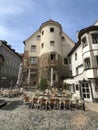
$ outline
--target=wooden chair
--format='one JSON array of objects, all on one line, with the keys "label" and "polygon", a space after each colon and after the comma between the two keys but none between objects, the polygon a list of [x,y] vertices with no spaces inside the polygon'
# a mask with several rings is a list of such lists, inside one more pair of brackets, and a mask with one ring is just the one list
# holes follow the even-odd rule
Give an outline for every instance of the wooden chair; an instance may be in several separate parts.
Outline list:
[{"label": "wooden chair", "polygon": [[47,99],[43,98],[40,100],[40,109],[44,109],[47,110]]},{"label": "wooden chair", "polygon": [[24,104],[29,104],[30,102],[30,97],[28,96],[24,96],[23,101]]},{"label": "wooden chair", "polygon": [[61,100],[59,98],[55,98],[57,99],[54,99],[54,108],[52,109],[61,109]]},{"label": "wooden chair", "polygon": [[70,109],[71,105],[70,104],[70,100],[68,99],[63,99],[64,110],[66,110],[66,108]]},{"label": "wooden chair", "polygon": [[57,98],[51,98],[49,101],[49,108],[52,109],[52,108],[55,109],[60,109],[61,107],[61,100]]},{"label": "wooden chair", "polygon": [[31,108],[37,108],[38,110],[39,105],[39,101],[37,97],[34,97],[31,102]]}]

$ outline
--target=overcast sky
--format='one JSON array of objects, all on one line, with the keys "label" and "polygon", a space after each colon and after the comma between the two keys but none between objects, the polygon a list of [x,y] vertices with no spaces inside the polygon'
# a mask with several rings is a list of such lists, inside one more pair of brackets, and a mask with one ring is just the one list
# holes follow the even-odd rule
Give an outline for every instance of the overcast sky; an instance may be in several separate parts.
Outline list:
[{"label": "overcast sky", "polygon": [[50,19],[51,19],[58,22],[62,25],[63,30],[74,42],[78,41],[76,39],[76,32],[82,29],[95,23],[98,19],[98,0],[0,0],[0,40],[6,40],[12,47],[12,48],[16,50],[16,52],[23,53],[24,49],[23,41],[26,39],[39,28],[42,23]]}]

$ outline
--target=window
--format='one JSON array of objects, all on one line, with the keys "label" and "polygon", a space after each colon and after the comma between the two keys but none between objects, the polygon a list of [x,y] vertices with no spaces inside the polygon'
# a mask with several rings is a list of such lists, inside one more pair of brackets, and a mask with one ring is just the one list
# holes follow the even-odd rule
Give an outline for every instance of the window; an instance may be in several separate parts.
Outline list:
[{"label": "window", "polygon": [[89,69],[91,67],[90,62],[90,58],[86,58],[85,61],[85,69]]},{"label": "window", "polygon": [[69,77],[72,77],[72,70],[70,70],[69,73]]},{"label": "window", "polygon": [[92,39],[94,44],[98,43],[98,34],[97,33],[93,33],[95,34],[92,34]]},{"label": "window", "polygon": [[40,35],[37,35],[37,40],[40,41]]},{"label": "window", "polygon": [[78,69],[78,67],[76,67],[76,75],[78,75],[79,74]]},{"label": "window", "polygon": [[44,31],[42,31],[42,35],[44,35]]},{"label": "window", "polygon": [[51,60],[55,60],[55,54],[51,54]]},{"label": "window", "polygon": [[69,58],[69,64],[71,64],[71,58]]},{"label": "window", "polygon": [[31,51],[34,52],[36,51],[36,45],[32,45],[31,47]]},{"label": "window", "polygon": [[54,32],[54,28],[51,27],[50,30],[50,32]]},{"label": "window", "polygon": [[95,82],[95,90],[98,91],[98,79],[96,77]]},{"label": "window", "polygon": [[64,58],[64,64],[68,64],[68,59],[66,58]]},{"label": "window", "polygon": [[54,41],[50,41],[50,46],[54,46],[55,41],[54,43]]},{"label": "window", "polygon": [[62,36],[61,39],[63,41],[65,41],[65,37]]},{"label": "window", "polygon": [[44,43],[42,43],[41,46],[42,49],[44,47]]},{"label": "window", "polygon": [[76,86],[76,90],[79,90],[79,87],[77,83]]},{"label": "window", "polygon": [[98,56],[96,56],[97,66],[98,64]]},{"label": "window", "polygon": [[82,85],[82,97],[85,98],[90,98],[90,95],[89,84],[88,82],[83,82]]},{"label": "window", "polygon": [[77,60],[77,53],[75,53],[75,60]]},{"label": "window", "polygon": [[82,40],[83,48],[88,45],[87,44],[86,38],[85,36]]},{"label": "window", "polygon": [[37,57],[31,57],[30,59],[30,63],[33,64],[37,64]]}]

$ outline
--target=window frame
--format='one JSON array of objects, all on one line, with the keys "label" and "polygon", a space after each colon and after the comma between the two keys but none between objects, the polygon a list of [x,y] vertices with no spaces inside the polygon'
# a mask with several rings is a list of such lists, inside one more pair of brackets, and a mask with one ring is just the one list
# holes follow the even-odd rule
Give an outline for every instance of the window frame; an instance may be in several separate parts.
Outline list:
[{"label": "window frame", "polygon": [[98,64],[98,56],[97,54],[96,58],[97,66]]},{"label": "window frame", "polygon": [[83,39],[82,37],[82,44],[83,48],[87,46],[87,40],[85,36]]},{"label": "window frame", "polygon": [[42,43],[41,46],[41,48],[44,48],[44,43]]},{"label": "window frame", "polygon": [[41,33],[42,33],[43,36],[44,34],[44,30],[43,29]]},{"label": "window frame", "polygon": [[68,58],[64,58],[64,64],[68,65]]},{"label": "window frame", "polygon": [[55,45],[55,41],[50,41],[50,46],[54,46]]},{"label": "window frame", "polygon": [[40,35],[37,35],[36,38],[39,42],[41,37]]},{"label": "window frame", "polygon": [[98,44],[98,33],[93,33],[92,35],[91,33],[92,39],[93,44]]},{"label": "window frame", "polygon": [[54,32],[54,27],[50,27],[50,31],[51,33]]},{"label": "window frame", "polygon": [[82,82],[82,86],[81,84],[82,90],[82,97],[85,98],[90,98],[90,93],[89,82]]},{"label": "window frame", "polygon": [[53,54],[50,55],[50,58],[52,61],[56,59],[56,54],[51,53]]},{"label": "window frame", "polygon": [[90,58],[89,57],[85,59],[84,58],[85,68],[86,70],[91,68]]},{"label": "window frame", "polygon": [[75,62],[77,59],[77,53],[75,53]]},{"label": "window frame", "polygon": [[36,45],[31,45],[31,52],[36,52],[36,47],[37,49]]},{"label": "window frame", "polygon": [[37,64],[37,57],[30,57],[30,64],[33,65]]}]

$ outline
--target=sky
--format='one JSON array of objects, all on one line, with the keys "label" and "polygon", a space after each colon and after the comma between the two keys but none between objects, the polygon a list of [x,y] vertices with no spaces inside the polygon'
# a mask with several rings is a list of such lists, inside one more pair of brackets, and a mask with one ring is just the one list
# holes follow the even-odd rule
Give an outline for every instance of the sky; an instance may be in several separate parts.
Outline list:
[{"label": "sky", "polygon": [[0,40],[4,40],[8,42],[8,44],[10,44],[12,49],[14,49],[19,53],[23,53],[24,51],[24,46],[23,41],[29,37],[31,35],[37,30],[39,29],[40,25],[44,22],[49,21],[47,20],[51,19],[58,22],[62,25],[63,31],[75,42],[77,42],[76,33],[78,31],[79,31],[84,28],[93,25],[98,19],[98,0],[0,0]]}]

